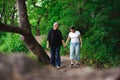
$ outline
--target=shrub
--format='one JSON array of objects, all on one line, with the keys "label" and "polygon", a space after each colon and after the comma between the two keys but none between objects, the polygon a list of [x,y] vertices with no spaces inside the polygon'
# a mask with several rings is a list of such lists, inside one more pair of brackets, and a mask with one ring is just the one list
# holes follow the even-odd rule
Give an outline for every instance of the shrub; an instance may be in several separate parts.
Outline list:
[{"label": "shrub", "polygon": [[20,40],[20,36],[17,34],[6,34],[8,35],[4,38],[4,42],[2,46],[1,44],[0,50],[4,52],[25,52],[29,50],[25,47],[25,46],[23,42]]}]

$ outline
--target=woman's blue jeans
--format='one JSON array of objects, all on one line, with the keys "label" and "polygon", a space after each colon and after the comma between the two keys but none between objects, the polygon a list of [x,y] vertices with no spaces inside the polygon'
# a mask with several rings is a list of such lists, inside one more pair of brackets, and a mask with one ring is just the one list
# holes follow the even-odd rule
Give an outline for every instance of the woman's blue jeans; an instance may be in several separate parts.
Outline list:
[{"label": "woman's blue jeans", "polygon": [[51,46],[50,49],[50,57],[51,55],[50,61],[53,66],[60,66],[61,64],[60,51],[60,46]]},{"label": "woman's blue jeans", "polygon": [[73,59],[78,61],[79,59],[80,61],[80,43],[70,43],[70,59],[72,60]]}]

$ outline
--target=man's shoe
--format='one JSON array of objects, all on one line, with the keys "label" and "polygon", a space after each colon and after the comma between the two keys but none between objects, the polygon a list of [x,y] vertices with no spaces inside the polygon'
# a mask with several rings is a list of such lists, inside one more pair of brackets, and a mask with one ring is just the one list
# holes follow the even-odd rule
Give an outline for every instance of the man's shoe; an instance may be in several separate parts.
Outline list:
[{"label": "man's shoe", "polygon": [[56,66],[57,69],[60,69],[60,66]]}]

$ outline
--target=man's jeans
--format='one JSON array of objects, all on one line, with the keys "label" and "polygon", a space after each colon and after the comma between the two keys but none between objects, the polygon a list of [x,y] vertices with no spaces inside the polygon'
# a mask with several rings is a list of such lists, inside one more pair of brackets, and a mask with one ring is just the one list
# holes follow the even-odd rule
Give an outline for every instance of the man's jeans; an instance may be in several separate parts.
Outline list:
[{"label": "man's jeans", "polygon": [[50,61],[53,66],[60,66],[61,64],[60,51],[60,46],[54,46],[50,47],[50,57],[51,55]]},{"label": "man's jeans", "polygon": [[79,59],[80,61],[80,43],[70,43],[70,59],[74,59],[78,61]]}]

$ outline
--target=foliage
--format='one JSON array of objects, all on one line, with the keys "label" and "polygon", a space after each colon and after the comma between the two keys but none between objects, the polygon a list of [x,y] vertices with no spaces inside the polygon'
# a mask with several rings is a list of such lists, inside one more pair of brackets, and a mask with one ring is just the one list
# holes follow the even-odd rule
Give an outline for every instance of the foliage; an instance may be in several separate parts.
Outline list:
[{"label": "foliage", "polygon": [[47,36],[45,35],[41,35],[40,38],[41,42],[40,40],[40,43],[45,50],[46,46]]},{"label": "foliage", "polygon": [[[10,1],[6,0],[1,0],[0,3],[0,17],[1,17],[0,21],[6,23],[6,24],[10,24],[14,25],[12,24],[13,18],[13,13],[15,10],[15,4],[16,0],[8,0]],[[17,21],[17,17],[16,14],[14,14],[14,18],[16,19],[13,19]],[[14,24],[17,24],[17,22],[14,22]]]},{"label": "foliage", "polygon": [[[29,20],[31,24],[33,34],[36,34],[36,28],[40,29],[40,31],[41,35],[45,35],[41,44],[45,49],[46,47],[46,37],[48,33],[48,32],[52,27],[54,22],[56,21],[60,23],[60,28],[59,28],[62,32],[65,41],[68,35],[70,26],[74,26],[76,29],[80,31],[83,39],[83,46],[81,49],[81,61],[82,61],[87,64],[92,65],[96,65],[107,68],[111,66],[119,66],[120,64],[119,60],[120,58],[120,48],[119,50],[120,40],[119,36],[120,32],[120,24],[119,26],[120,20],[120,0],[109,0],[111,1],[103,0],[27,0],[26,5],[27,3],[27,8],[28,12]],[[11,36],[10,34],[8,35],[9,34],[0,33],[0,38],[1,38],[0,42],[1,46],[0,45],[0,50],[7,51],[26,51],[25,47],[21,47],[23,46],[22,42],[19,41],[19,37],[16,35]],[[7,1],[2,0],[0,3],[0,11],[2,11],[2,2],[5,2],[5,8],[4,13],[2,17],[1,22],[3,22],[7,24],[10,24],[11,20],[11,16],[13,11],[13,8],[15,4],[15,0],[13,0],[12,6],[11,4],[11,0],[9,1],[5,0]],[[62,46],[61,53],[62,55],[69,54],[69,48],[68,46],[65,50]],[[17,24],[17,15],[15,19],[15,24]],[[15,44],[20,47],[16,49],[16,48]],[[10,37],[14,37],[15,41],[14,39]],[[8,46],[8,45],[12,45],[13,46]],[[17,14],[17,13],[18,12],[14,13]],[[19,46],[18,43],[17,42],[19,42]]]},{"label": "foliage", "polygon": [[[95,3],[97,3],[95,8],[91,8],[91,11],[95,11],[92,13],[95,13],[93,18],[93,16],[90,17],[90,22],[92,26],[89,29],[85,34],[83,37],[84,37],[83,48],[83,54],[81,55],[83,60],[85,60],[86,63],[95,64],[99,64],[103,67],[118,66],[119,66],[120,62],[119,61],[120,54],[119,56],[120,50],[118,46],[120,44],[119,42],[120,40],[118,36],[120,28],[118,26],[120,25],[118,25],[120,20],[120,16],[118,15],[119,11],[115,11],[120,7],[117,6],[120,6],[120,5],[115,2],[117,1],[107,1],[109,2],[105,1],[103,4],[101,1],[95,1]],[[112,4],[114,3],[116,7],[111,7],[113,6]],[[86,10],[89,10],[89,7],[87,7]],[[117,57],[117,59],[113,58],[116,57]],[[114,17],[112,16],[113,14],[114,16]],[[114,8],[114,12],[113,10]],[[83,13],[84,15],[84,12]]]},{"label": "foliage", "polygon": [[0,51],[1,51],[4,52],[2,51],[7,52],[27,52],[28,51],[24,44],[23,43],[20,39],[20,36],[16,34],[7,34],[6,36],[8,37],[4,37],[3,41],[4,39],[4,44],[0,46]]}]

